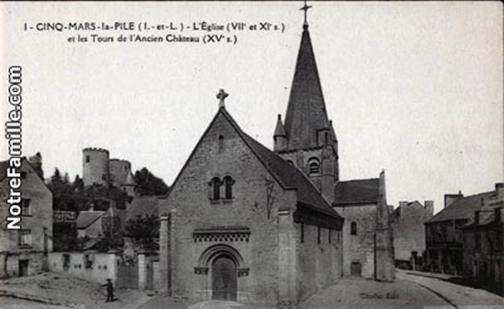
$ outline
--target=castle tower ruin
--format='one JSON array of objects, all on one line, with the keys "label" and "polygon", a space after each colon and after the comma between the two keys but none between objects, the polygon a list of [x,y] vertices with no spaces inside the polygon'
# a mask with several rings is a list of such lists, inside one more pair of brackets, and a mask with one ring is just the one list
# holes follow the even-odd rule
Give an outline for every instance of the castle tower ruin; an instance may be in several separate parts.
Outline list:
[{"label": "castle tower ruin", "polygon": [[110,176],[109,173],[109,151],[105,149],[99,148],[89,147],[83,149],[83,182],[85,187],[88,187],[94,184],[108,185]]}]

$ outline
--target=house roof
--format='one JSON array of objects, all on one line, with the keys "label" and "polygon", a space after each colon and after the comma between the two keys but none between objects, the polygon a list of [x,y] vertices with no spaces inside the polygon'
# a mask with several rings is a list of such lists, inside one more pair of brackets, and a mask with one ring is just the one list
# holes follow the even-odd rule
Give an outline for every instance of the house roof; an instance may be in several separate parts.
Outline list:
[{"label": "house roof", "polygon": [[494,191],[490,191],[461,198],[455,201],[450,205],[439,212],[428,221],[425,223],[432,223],[453,220],[470,219],[474,216],[474,212],[482,208],[482,204],[481,199],[486,199],[490,197],[494,194]]},{"label": "house roof", "polygon": [[378,202],[379,194],[379,178],[372,178],[370,179],[364,179],[345,181],[340,181],[336,183],[334,190],[334,199],[333,206],[346,206],[368,204],[374,204]]},{"label": "house roof", "polygon": [[304,27],[298,53],[297,60],[288,103],[284,126],[288,140],[287,150],[311,148],[317,146],[317,130],[329,128],[329,124],[320,81],[308,27]]},{"label": "house roof", "polygon": [[125,221],[137,218],[138,216],[142,217],[143,216],[149,216],[153,215],[158,216],[158,212],[159,208],[158,203],[158,197],[154,196],[144,196],[133,199],[132,203],[128,207],[126,212]]},{"label": "house roof", "polygon": [[76,225],[78,229],[81,228],[86,228],[89,226],[105,214],[105,211],[80,211],[76,221]]}]

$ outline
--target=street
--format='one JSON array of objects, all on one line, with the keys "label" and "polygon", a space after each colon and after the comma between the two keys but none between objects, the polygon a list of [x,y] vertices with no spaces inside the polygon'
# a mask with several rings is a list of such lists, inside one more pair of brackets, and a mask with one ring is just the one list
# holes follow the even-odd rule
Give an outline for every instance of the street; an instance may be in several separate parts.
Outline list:
[{"label": "street", "polygon": [[[300,304],[300,309],[324,309],[371,308],[382,309],[409,308],[442,309],[446,308],[473,309],[483,308],[487,309],[502,308],[504,304],[504,298],[481,289],[472,288],[448,282],[442,275],[407,271],[398,271],[396,280],[391,283],[385,283],[357,278],[343,278],[333,285],[308,298]],[[103,297],[93,297],[93,292],[98,288],[99,284],[61,275],[45,273],[37,276],[16,278],[0,281],[0,303],[2,309],[27,308],[35,308],[54,309],[58,308],[99,309],[117,309],[121,308],[130,309],[228,309],[238,308],[245,309],[270,309],[266,307],[261,307],[250,305],[243,305],[233,302],[211,301],[196,303],[187,303],[182,300],[158,295],[152,295],[136,290],[119,290],[115,292],[119,300],[111,303],[105,303]]]}]

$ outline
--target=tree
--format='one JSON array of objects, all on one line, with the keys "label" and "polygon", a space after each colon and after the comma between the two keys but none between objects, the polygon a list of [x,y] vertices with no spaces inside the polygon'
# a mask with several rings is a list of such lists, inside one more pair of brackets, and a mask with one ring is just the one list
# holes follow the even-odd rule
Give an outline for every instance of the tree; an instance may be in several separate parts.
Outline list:
[{"label": "tree", "polygon": [[159,234],[159,219],[157,215],[151,214],[153,215],[145,215],[141,216],[139,215],[134,219],[128,220],[125,226],[125,236],[131,237],[134,243],[140,247],[145,250],[156,250],[157,245],[155,240]]},{"label": "tree", "polygon": [[58,168],[55,168],[55,172],[54,173],[51,177],[50,182],[50,184],[54,186],[54,185],[61,184],[62,182],[61,174]]},{"label": "tree", "polygon": [[75,178],[72,185],[73,185],[74,192],[79,192],[83,191],[84,187],[84,185],[83,180],[79,177],[78,173],[75,177]]},{"label": "tree", "polygon": [[163,180],[153,175],[148,169],[144,167],[140,171],[136,171],[135,176],[134,174],[134,179],[138,187],[138,193],[142,196],[150,196],[163,195],[167,193],[169,188],[164,182]]}]

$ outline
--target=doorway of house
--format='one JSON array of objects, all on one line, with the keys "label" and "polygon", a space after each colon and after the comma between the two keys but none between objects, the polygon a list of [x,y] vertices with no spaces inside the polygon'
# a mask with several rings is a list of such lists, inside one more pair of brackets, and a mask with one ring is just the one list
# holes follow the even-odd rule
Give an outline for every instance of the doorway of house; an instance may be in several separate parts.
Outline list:
[{"label": "doorway of house", "polygon": [[23,260],[19,260],[18,265],[18,272],[19,276],[28,276],[29,260],[27,259],[21,259]]},{"label": "doorway of house", "polygon": [[235,262],[229,257],[225,255],[223,255],[214,259],[212,266],[212,298],[219,300],[236,300],[237,290],[237,270]]},{"label": "doorway of house", "polygon": [[362,267],[360,262],[352,262],[351,265],[351,276],[361,277],[361,275]]}]

